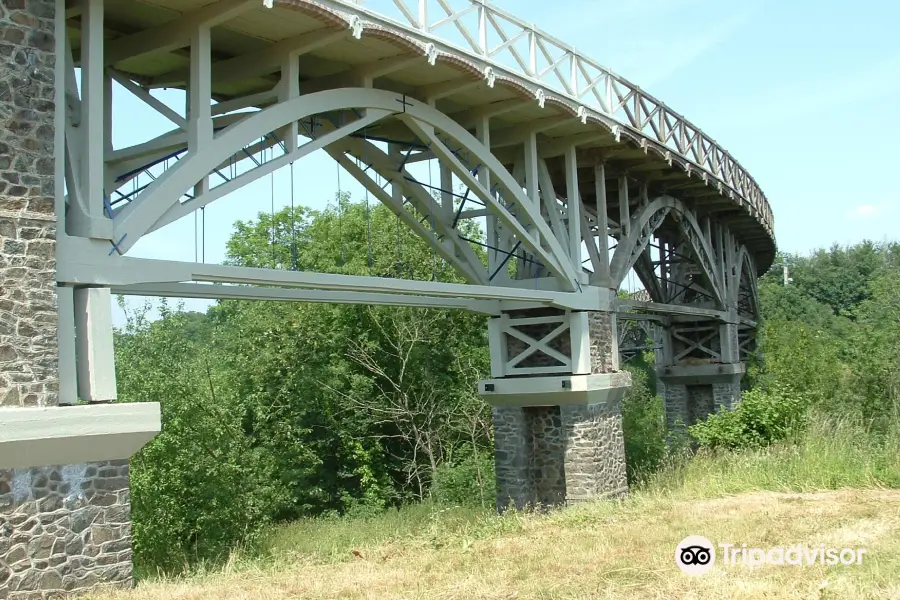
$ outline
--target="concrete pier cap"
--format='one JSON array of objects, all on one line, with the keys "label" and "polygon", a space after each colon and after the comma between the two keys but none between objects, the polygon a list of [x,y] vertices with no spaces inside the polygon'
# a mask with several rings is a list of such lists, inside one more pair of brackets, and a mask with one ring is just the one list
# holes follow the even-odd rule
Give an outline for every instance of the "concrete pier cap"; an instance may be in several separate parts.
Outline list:
[{"label": "concrete pier cap", "polygon": [[658,367],[657,376],[665,382],[686,385],[697,385],[717,383],[729,383],[742,378],[746,370],[745,363],[711,363],[698,365],[680,365]]},{"label": "concrete pier cap", "polygon": [[490,405],[494,407],[563,406],[569,405],[586,406],[602,403],[619,403],[631,384],[631,374],[626,371],[600,374],[509,378],[484,380],[478,383],[478,394]]},{"label": "concrete pier cap", "polygon": [[161,423],[159,402],[131,403],[0,409],[0,469],[18,469],[48,465],[83,463],[128,459],[160,432]]}]

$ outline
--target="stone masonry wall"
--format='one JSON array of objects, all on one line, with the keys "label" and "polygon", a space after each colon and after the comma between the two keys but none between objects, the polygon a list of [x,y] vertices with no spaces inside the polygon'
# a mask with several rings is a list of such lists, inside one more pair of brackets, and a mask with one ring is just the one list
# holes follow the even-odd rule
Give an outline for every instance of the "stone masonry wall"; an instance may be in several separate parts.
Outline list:
[{"label": "stone masonry wall", "polygon": [[684,426],[690,424],[690,417],[688,411],[687,398],[688,398],[686,386],[682,384],[674,383],[665,383],[663,394],[667,425],[667,431],[673,431],[682,430]]},{"label": "stone masonry wall", "polygon": [[717,412],[721,408],[728,410],[733,410],[741,397],[740,380],[734,382],[720,383],[716,383],[712,385],[712,389],[714,408]]},{"label": "stone masonry wall", "polygon": [[54,162],[54,22],[55,4],[53,0],[2,0],[0,4],[0,407],[49,406],[58,403],[56,286],[55,265]]},{"label": "stone masonry wall", "polygon": [[0,600],[23,600],[56,598],[70,593],[87,591],[103,585],[130,585],[132,580],[131,528],[128,465],[127,460],[100,463],[8,470],[0,470]]},{"label": "stone masonry wall", "polygon": [[560,407],[566,445],[565,456],[566,502],[573,502],[625,494],[628,490],[621,407],[617,399],[608,402],[585,406],[573,405]]},{"label": "stone masonry wall", "polygon": [[616,371],[617,358],[615,354],[614,336],[619,335],[613,323],[614,314],[607,312],[594,311],[589,313],[588,317],[592,374],[610,373]]},{"label": "stone masonry wall", "polygon": [[534,503],[533,458],[533,448],[528,420],[524,407],[494,407],[492,413],[494,434],[496,491],[497,510],[503,512],[510,504],[519,509]]},{"label": "stone masonry wall", "polygon": [[679,420],[683,426],[689,426],[707,418],[712,413],[724,408],[728,410],[734,409],[741,396],[739,377],[732,382],[721,382],[702,385],[686,385],[669,381],[664,384],[663,392],[668,429],[672,431],[680,429]]},{"label": "stone masonry wall", "polygon": [[[58,369],[56,276],[55,153],[55,0],[0,0],[0,410],[16,410],[22,407],[58,405]],[[130,585],[132,576],[128,461],[0,470],[0,600],[44,599],[92,589],[99,585]]]},{"label": "stone masonry wall", "polygon": [[566,457],[568,441],[562,428],[561,407],[557,406],[525,407],[529,426],[532,446],[532,475],[534,482],[534,506],[556,506],[564,503],[567,495]]},{"label": "stone masonry wall", "polygon": [[704,420],[714,411],[714,399],[713,395],[712,384],[699,385],[690,385],[686,386],[687,392],[687,408],[689,420],[685,424],[692,425]]}]

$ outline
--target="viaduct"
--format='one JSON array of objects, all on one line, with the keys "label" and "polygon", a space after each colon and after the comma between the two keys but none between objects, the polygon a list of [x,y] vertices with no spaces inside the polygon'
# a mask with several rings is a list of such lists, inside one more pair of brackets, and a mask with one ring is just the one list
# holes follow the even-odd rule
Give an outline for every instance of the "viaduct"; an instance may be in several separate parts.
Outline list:
[{"label": "viaduct", "polygon": [[[138,404],[116,403],[110,294],[353,303],[459,308],[488,315],[492,378],[479,383],[479,392],[493,408],[499,507],[559,504],[620,495],[627,491],[620,401],[631,380],[621,368],[620,340],[645,343],[650,330],[670,427],[691,423],[738,400],[747,357],[754,353],[758,311],[756,280],[773,262],[775,247],[772,210],[754,180],[728,152],[673,109],[564,43],[482,0],[0,0],[0,599],[41,598],[132,582],[128,458],[159,432],[159,406],[152,397]],[[468,282],[455,284],[141,259],[128,254],[138,239],[321,149],[426,242]],[[170,122],[172,128],[132,147],[113,147],[112,126],[130,118],[113,110],[113,90],[135,96]],[[459,229],[470,218],[486,226],[487,265]],[[185,107],[175,111],[150,93],[157,88],[184,89]],[[643,298],[620,299],[616,293],[631,272],[642,282]],[[430,186],[414,177],[415,164],[427,161],[439,171],[441,181]]]}]

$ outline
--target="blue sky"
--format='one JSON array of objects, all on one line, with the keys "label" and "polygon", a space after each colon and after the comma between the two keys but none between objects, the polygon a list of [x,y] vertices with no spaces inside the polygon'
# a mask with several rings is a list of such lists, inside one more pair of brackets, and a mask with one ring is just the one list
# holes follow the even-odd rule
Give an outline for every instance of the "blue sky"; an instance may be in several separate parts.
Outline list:
[{"label": "blue sky", "polygon": [[[728,3],[704,0],[499,0],[494,3],[574,46],[651,93],[696,124],[733,154],[760,184],[774,210],[779,248],[791,252],[806,252],[835,242],[846,244],[866,240],[897,240],[900,221],[900,177],[896,177],[900,126],[900,49],[895,28],[900,21],[900,3],[890,0],[863,0],[850,3],[833,0],[754,0]],[[221,262],[233,223],[269,210],[272,182],[268,177],[206,208],[206,262]],[[120,87],[115,92],[114,144],[119,147],[143,141],[171,128],[170,123],[143,105]],[[322,209],[338,188],[337,166],[321,152],[295,164],[296,203]],[[140,240],[129,255],[180,260],[194,260],[194,217],[188,217]],[[285,168],[275,174],[276,209],[290,203],[289,171]],[[174,107],[184,101],[178,92],[163,92],[158,95]],[[358,198],[362,191],[344,174],[341,184]],[[187,301],[187,308],[202,309],[203,302]],[[123,315],[116,307],[115,322],[121,324]],[[366,3],[376,9],[379,0]]]}]

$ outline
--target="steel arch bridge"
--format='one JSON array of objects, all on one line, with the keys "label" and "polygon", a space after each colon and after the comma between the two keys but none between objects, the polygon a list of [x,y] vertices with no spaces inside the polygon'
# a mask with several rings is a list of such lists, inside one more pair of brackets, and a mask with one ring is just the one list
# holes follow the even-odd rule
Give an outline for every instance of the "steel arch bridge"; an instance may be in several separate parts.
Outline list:
[{"label": "steel arch bridge", "polygon": [[[755,181],[728,152],[674,110],[568,45],[482,0],[382,0],[364,5],[345,0],[56,0],[55,71],[55,212],[59,220],[56,251],[59,322],[59,404],[116,399],[109,294],[374,304],[458,308],[489,315],[492,379],[479,383],[479,391],[494,408],[499,497],[547,503],[621,492],[624,479],[619,402],[630,381],[619,360],[652,349],[671,428],[738,400],[745,361],[754,353],[759,307],[756,280],[775,259],[773,212]],[[128,256],[139,239],[319,150],[324,151],[450,265],[467,283],[459,284],[145,259]],[[171,122],[171,130],[132,147],[113,147],[113,124],[128,118],[112,109],[113,81]],[[536,462],[557,446],[542,437],[552,430],[569,441],[586,438],[616,460],[598,467],[592,454],[566,453],[563,485],[533,475]],[[487,263],[460,230],[470,219],[485,219]],[[185,90],[186,109],[176,112],[150,93],[159,87]],[[437,166],[441,183],[432,187],[413,175],[421,162]],[[630,273],[638,278],[645,292],[622,298],[618,293]]]},{"label": "steel arch bridge", "polygon": [[[759,311],[757,276],[769,269],[776,253],[772,209],[752,177],[716,142],[662,102],[560,41],[483,0],[234,0],[0,0],[0,261],[0,503],[10,538],[29,541],[0,550],[0,564],[16,564],[6,587],[36,596],[59,587],[74,569],[92,573],[71,585],[112,577],[112,583],[130,584],[129,493],[128,459],[161,430],[161,410],[156,398],[124,405],[117,400],[110,294],[459,308],[487,315],[491,373],[477,391],[492,407],[498,507],[561,504],[627,492],[621,401],[632,380],[622,363],[651,350],[655,356],[656,390],[664,397],[668,426],[672,431],[738,402],[746,362],[754,353]],[[139,239],[317,151],[323,151],[460,275],[457,283],[144,259],[129,255]],[[113,145],[113,127],[130,119],[111,102],[115,82],[171,123],[171,129],[128,148]],[[113,526],[63,554],[58,573],[44,561],[11,557],[25,546],[55,547],[81,510]],[[150,92],[163,87],[184,90],[185,109],[175,111]],[[484,228],[484,240],[464,236],[473,218]],[[415,176],[425,168],[440,175],[436,186]],[[30,525],[53,522],[56,534]]]}]

